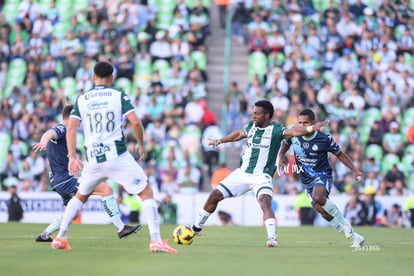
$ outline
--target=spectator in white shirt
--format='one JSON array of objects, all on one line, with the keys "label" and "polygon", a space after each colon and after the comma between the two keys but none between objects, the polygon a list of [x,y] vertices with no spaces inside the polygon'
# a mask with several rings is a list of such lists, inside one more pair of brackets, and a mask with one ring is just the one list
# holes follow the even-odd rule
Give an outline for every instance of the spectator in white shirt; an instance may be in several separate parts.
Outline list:
[{"label": "spectator in white shirt", "polygon": [[359,110],[363,110],[364,106],[365,106],[365,102],[364,98],[360,95],[356,87],[355,87],[351,89],[350,93],[351,95],[345,98],[344,103],[343,103],[345,108],[350,108],[352,103],[354,109]]},{"label": "spectator in white shirt", "polygon": [[53,27],[51,21],[43,14],[42,14],[34,21],[33,26],[32,33],[37,33],[41,39],[45,42],[49,43],[52,37]]}]

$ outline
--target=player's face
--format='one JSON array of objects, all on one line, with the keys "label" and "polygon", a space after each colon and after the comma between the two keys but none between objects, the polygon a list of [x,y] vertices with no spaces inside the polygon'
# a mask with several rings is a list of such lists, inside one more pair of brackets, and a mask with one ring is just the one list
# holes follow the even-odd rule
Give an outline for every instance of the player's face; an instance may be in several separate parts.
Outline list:
[{"label": "player's face", "polygon": [[264,111],[262,107],[255,106],[254,105],[251,119],[252,119],[257,127],[264,127],[265,123],[268,119],[268,114],[264,113]]},{"label": "player's face", "polygon": [[310,126],[314,124],[314,121],[310,120],[309,116],[301,115],[298,118],[298,124],[301,126]]}]

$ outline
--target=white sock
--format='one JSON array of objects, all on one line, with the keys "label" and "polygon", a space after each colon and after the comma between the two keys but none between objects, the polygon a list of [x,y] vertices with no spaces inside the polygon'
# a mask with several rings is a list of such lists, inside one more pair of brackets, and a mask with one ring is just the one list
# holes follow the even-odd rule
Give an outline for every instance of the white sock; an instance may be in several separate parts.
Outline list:
[{"label": "white sock", "polygon": [[73,220],[77,215],[81,208],[83,204],[78,198],[74,197],[68,202],[63,218],[58,235],[56,236],[62,239],[66,239],[67,237],[67,233],[71,224]]},{"label": "white sock", "polygon": [[157,205],[154,199],[148,199],[142,202],[142,210],[143,214],[145,217],[148,224],[150,236],[151,236],[151,240],[158,241],[156,242],[161,242],[160,227],[160,217],[159,217]]},{"label": "white sock", "polygon": [[63,219],[63,215],[61,215],[59,216],[54,218],[48,227],[44,230],[42,234],[43,238],[47,238],[50,237],[51,234],[60,229],[61,224]]},{"label": "white sock", "polygon": [[203,209],[201,209],[196,218],[194,225],[196,227],[202,229],[207,220],[211,214]]},{"label": "white sock", "polygon": [[275,230],[276,228],[275,223],[275,219],[273,218],[269,218],[264,221],[265,227],[267,232],[268,238],[274,238],[275,240],[276,236]]},{"label": "white sock", "polygon": [[342,226],[347,225],[352,228],[350,225],[350,223],[346,220],[341,212],[337,207],[331,200],[327,199],[325,205],[321,207],[330,214],[333,218],[330,222],[331,226],[340,232],[343,232],[342,227]]},{"label": "white sock", "polygon": [[109,217],[111,222],[117,229],[118,233],[122,231],[125,225],[121,219],[119,210],[117,202],[114,196],[110,195],[111,196],[102,197],[102,203],[105,210]]},{"label": "white sock", "polygon": [[339,221],[334,217],[330,222],[329,220],[329,224],[335,229],[339,232],[342,233],[343,231],[343,230],[340,224],[339,225]]}]

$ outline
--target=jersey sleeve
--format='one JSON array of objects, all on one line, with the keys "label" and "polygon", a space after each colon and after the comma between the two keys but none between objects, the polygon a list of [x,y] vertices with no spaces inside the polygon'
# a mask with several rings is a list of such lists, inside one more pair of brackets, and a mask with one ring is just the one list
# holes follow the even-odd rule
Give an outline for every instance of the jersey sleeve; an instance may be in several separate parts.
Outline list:
[{"label": "jersey sleeve", "polygon": [[130,97],[124,92],[122,92],[121,95],[122,110],[122,114],[126,115],[131,112],[134,111],[134,107],[131,102]]},{"label": "jersey sleeve", "polygon": [[285,135],[285,132],[288,128],[283,124],[279,124],[279,129],[278,127],[279,132],[278,130],[279,133],[278,133],[281,138],[283,139]]},{"label": "jersey sleeve", "polygon": [[65,136],[66,134],[66,128],[63,124],[59,124],[54,127],[51,129],[55,131],[57,137],[56,140],[57,140]]},{"label": "jersey sleeve", "polygon": [[338,155],[341,151],[341,147],[336,143],[331,135],[327,135],[327,141],[328,147],[327,151],[333,153],[334,155]]},{"label": "jersey sleeve", "polygon": [[79,97],[77,97],[74,105],[72,111],[71,109],[70,117],[72,117],[76,118],[81,121],[81,117],[79,109],[78,101]]},{"label": "jersey sleeve", "polygon": [[254,123],[253,121],[248,121],[250,122],[246,125],[245,126],[243,129],[243,133],[246,138],[247,136],[247,134],[252,127]]}]

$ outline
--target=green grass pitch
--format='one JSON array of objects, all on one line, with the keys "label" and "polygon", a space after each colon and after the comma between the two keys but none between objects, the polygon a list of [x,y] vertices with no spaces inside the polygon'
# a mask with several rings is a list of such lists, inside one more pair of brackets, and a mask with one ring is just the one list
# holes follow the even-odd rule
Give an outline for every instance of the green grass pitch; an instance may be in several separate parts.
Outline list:
[{"label": "green grass pitch", "polygon": [[[350,248],[350,242],[331,228],[311,227],[281,227],[277,229],[279,237],[279,248],[265,248],[266,233],[264,227],[216,226],[206,226],[202,236],[196,238],[192,245],[172,245],[179,250],[179,254],[155,254],[148,251],[149,238],[147,225],[138,233],[124,240],[119,240],[112,225],[73,225],[69,233],[69,242],[72,247],[72,251],[52,250],[49,243],[35,243],[34,239],[46,225],[36,224],[5,223],[0,225],[0,273],[5,276],[14,275],[63,275],[73,276],[90,275],[112,275],[116,276],[129,275],[190,275],[194,276],[215,275],[293,275],[362,275],[389,276],[413,275],[414,239],[414,229],[356,228],[358,232],[366,237],[367,245],[356,251]],[[162,225],[162,236],[172,243],[171,234],[176,225]]]}]

